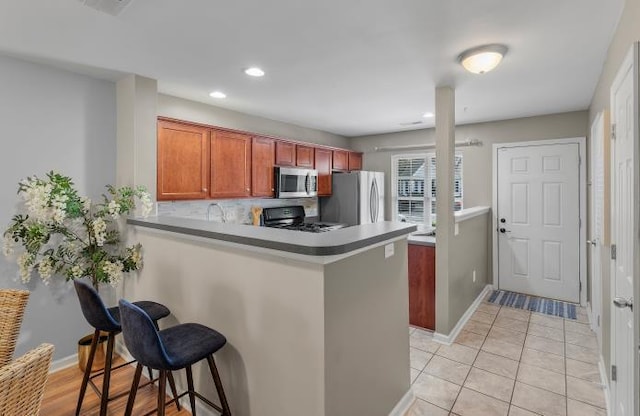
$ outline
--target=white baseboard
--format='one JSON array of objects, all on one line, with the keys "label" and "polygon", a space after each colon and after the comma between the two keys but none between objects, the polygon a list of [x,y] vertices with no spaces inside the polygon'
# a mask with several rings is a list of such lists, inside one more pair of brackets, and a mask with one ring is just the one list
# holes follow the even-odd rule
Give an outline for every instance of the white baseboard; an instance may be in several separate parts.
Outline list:
[{"label": "white baseboard", "polygon": [[49,372],[50,374],[72,366],[77,365],[78,359],[78,354],[75,354],[59,359],[52,361],[50,367]]},{"label": "white baseboard", "polygon": [[411,388],[410,388],[396,405],[389,414],[389,416],[404,416],[409,410],[415,401],[415,397],[413,392]]},{"label": "white baseboard", "polygon": [[489,292],[493,290],[493,286],[489,284],[484,287],[484,288],[469,307],[459,320],[451,332],[447,335],[438,332],[434,332],[433,339],[438,342],[447,345],[451,345],[454,341],[462,329],[466,324],[477,308],[481,304],[483,300]]},{"label": "white baseboard", "polygon": [[606,369],[602,355],[600,355],[599,365],[599,369],[601,381],[604,391],[605,402],[607,415],[610,416],[611,414],[610,391],[610,389],[607,369]]}]

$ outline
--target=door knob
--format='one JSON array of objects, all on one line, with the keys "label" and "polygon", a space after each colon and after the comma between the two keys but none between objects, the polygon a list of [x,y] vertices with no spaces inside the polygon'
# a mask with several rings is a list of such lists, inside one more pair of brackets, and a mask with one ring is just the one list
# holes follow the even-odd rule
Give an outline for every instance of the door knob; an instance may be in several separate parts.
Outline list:
[{"label": "door knob", "polygon": [[512,231],[509,231],[504,228],[500,228],[499,231],[501,233],[507,233]]},{"label": "door knob", "polygon": [[587,244],[589,244],[595,247],[597,244],[596,240],[587,240]]},{"label": "door knob", "polygon": [[622,297],[615,297],[613,301],[614,305],[619,308],[624,308],[628,307],[629,309],[633,310],[633,300],[632,298],[628,299],[626,299]]}]

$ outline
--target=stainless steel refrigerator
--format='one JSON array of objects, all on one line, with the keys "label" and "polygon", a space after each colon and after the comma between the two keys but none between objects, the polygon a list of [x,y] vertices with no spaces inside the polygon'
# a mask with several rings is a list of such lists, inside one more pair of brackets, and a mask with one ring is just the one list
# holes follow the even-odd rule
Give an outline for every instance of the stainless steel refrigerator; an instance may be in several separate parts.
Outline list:
[{"label": "stainless steel refrigerator", "polygon": [[384,221],[384,172],[357,171],[348,173],[333,173],[332,178],[332,196],[320,199],[320,217],[323,222],[329,222],[344,223],[350,226]]}]

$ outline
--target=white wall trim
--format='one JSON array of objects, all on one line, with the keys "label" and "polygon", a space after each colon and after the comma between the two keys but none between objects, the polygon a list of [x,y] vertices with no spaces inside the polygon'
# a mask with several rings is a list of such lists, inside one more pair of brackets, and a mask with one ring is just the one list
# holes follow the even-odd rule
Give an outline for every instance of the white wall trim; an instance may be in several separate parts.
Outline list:
[{"label": "white wall trim", "polygon": [[51,374],[70,367],[76,365],[78,361],[78,354],[73,354],[66,357],[52,361],[50,365],[49,374]]},{"label": "white wall trim", "polygon": [[462,329],[466,324],[477,308],[481,304],[483,299],[493,290],[493,286],[491,284],[487,284],[459,320],[451,332],[447,335],[436,332],[433,335],[433,340],[446,345],[451,345],[454,341]]},{"label": "white wall trim", "polygon": [[499,290],[498,240],[496,237],[496,231],[498,227],[497,209],[498,201],[497,191],[498,183],[497,161],[498,149],[505,148],[548,145],[555,144],[578,144],[581,162],[579,168],[580,192],[580,215],[582,222],[580,229],[579,245],[580,255],[579,273],[580,275],[579,280],[583,289],[580,293],[580,302],[581,306],[586,306],[587,296],[587,264],[586,241],[587,217],[587,183],[586,168],[587,162],[586,141],[586,137],[574,137],[576,138],[550,139],[524,142],[502,143],[493,144],[492,155],[492,240],[493,254],[492,258],[493,280],[493,286]]},{"label": "white wall trim", "polygon": [[404,416],[409,410],[415,401],[415,396],[411,387],[404,395],[392,410],[389,414],[389,416]]},{"label": "white wall trim", "polygon": [[454,218],[456,223],[464,221],[484,214],[490,211],[491,207],[485,206],[475,206],[475,207],[464,209],[460,211],[454,212]]},{"label": "white wall trim", "polygon": [[598,365],[600,374],[601,382],[605,399],[606,408],[607,416],[611,416],[610,388],[609,385],[607,371],[604,363],[604,359],[602,355],[600,355],[600,359]]}]

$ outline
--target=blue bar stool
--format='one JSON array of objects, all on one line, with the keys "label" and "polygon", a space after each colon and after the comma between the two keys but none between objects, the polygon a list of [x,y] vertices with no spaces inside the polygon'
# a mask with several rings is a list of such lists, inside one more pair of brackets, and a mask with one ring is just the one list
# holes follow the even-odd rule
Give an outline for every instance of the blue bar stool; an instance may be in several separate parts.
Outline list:
[{"label": "blue bar stool", "polygon": [[[224,416],[232,416],[214,359],[212,355],[226,344],[226,338],[218,332],[203,325],[192,323],[181,324],[158,331],[151,317],[142,308],[125,300],[119,300],[121,322],[125,344],[131,354],[138,362],[126,409],[125,416],[130,416],[132,412],[137,389],[143,365],[160,371],[157,415],[165,416],[165,396],[167,375],[176,370],[186,369],[188,390],[173,399],[175,401],[187,394],[189,395],[192,415],[196,416],[195,399],[197,397],[219,412]],[[194,390],[193,376],[191,366],[203,359],[207,360],[220,401],[221,408]]]},{"label": "blue bar stool", "polygon": [[[106,416],[108,402],[126,395],[128,391],[122,392],[110,397],[109,390],[111,372],[134,362],[125,363],[112,368],[112,364],[115,336],[122,331],[120,323],[120,311],[118,307],[106,308],[100,296],[92,286],[74,279],[74,285],[79,298],[81,309],[86,320],[95,329],[88,359],[83,378],[75,414],[79,416],[86,389],[89,384],[101,399],[100,416]],[[171,311],[163,305],[149,300],[134,303],[151,317],[152,323],[157,329],[157,320],[169,315]],[[91,375],[91,370],[101,332],[108,332],[107,350],[104,370]],[[103,375],[103,381],[102,392],[97,388],[92,379]],[[169,374],[169,381],[174,397],[177,393],[173,376]],[[144,385],[153,383],[151,368],[149,368],[149,382]],[[176,405],[180,411],[180,404],[176,400]]]}]

